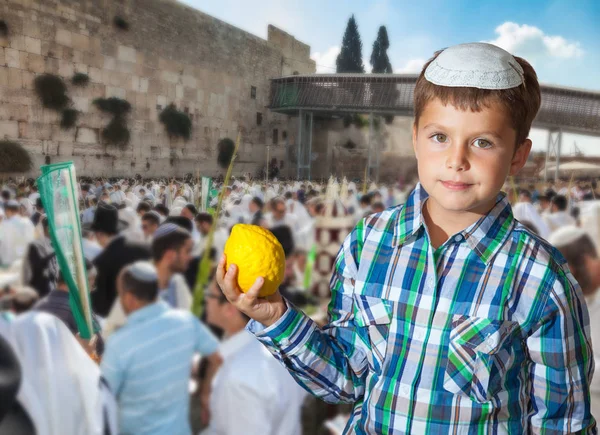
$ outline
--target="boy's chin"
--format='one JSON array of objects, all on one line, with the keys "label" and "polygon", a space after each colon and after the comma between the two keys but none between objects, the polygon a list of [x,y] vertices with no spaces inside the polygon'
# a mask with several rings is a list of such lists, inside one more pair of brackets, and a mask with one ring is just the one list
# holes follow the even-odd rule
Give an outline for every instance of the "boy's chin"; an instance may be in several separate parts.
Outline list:
[{"label": "boy's chin", "polygon": [[485,214],[495,205],[495,198],[477,198],[465,196],[464,198],[457,195],[445,195],[441,198],[434,196],[429,197],[436,202],[439,212],[458,213],[474,213]]}]

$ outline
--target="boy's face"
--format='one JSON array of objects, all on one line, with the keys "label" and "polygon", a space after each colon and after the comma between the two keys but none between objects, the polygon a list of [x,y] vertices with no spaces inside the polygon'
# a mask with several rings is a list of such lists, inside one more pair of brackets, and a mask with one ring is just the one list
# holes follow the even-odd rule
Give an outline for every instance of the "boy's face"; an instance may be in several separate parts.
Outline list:
[{"label": "boy's face", "polygon": [[413,126],[413,145],[418,162],[418,170],[420,182],[432,200],[431,206],[443,212],[486,214],[493,206],[507,176],[516,174],[525,164],[532,144],[529,139],[515,149],[516,134],[504,109],[495,104],[478,112],[462,111],[449,104],[445,106],[437,99],[428,103],[422,113],[417,126]]}]

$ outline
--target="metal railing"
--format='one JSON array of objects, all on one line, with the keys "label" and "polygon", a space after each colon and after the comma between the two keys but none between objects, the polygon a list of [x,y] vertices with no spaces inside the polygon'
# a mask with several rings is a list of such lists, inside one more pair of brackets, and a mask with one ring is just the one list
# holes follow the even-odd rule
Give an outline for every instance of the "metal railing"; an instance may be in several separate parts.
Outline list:
[{"label": "metal railing", "polygon": [[[403,116],[413,116],[413,96],[417,75],[382,74],[316,74],[290,76],[271,79],[270,100],[269,108],[277,113],[298,114],[300,110],[318,113],[341,114],[350,112],[361,113],[388,114]],[[600,92],[541,84],[542,96],[542,104],[533,126],[552,130],[557,129],[567,132],[600,136]]]}]

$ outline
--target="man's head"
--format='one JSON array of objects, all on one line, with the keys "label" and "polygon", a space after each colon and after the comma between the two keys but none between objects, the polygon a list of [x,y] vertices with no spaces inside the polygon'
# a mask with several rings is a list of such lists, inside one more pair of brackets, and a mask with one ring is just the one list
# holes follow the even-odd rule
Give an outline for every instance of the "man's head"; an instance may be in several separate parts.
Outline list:
[{"label": "man's head", "polygon": [[[541,100],[540,88],[535,71],[526,61],[488,44],[469,44],[470,50],[463,45],[450,48],[437,53],[424,67],[417,81],[414,93],[415,121],[413,127],[413,145],[418,162],[419,180],[433,202],[428,206],[447,213],[469,213],[485,214],[493,206],[507,176],[516,174],[525,164],[531,148],[531,141],[527,139],[531,125],[539,109]],[[499,78],[503,86],[487,82],[481,70]],[[436,84],[432,78],[445,69],[453,72]],[[477,82],[471,87],[463,83],[473,81]],[[460,81],[455,83],[447,83],[451,78]]]},{"label": "man's head", "polygon": [[153,258],[157,267],[165,266],[173,273],[181,273],[186,271],[190,262],[193,243],[190,233],[176,224],[169,222],[162,225],[155,231],[151,249]]},{"label": "man's head", "polygon": [[552,233],[547,240],[558,249],[565,258],[574,277],[581,287],[584,294],[589,295],[595,292],[600,286],[600,259],[598,259],[597,252],[593,242],[588,234],[583,230],[574,226],[566,226]]},{"label": "man's head", "polygon": [[142,223],[142,229],[145,237],[148,238],[152,237],[158,228],[160,224],[160,215],[155,211],[151,211],[144,214],[141,219]]},{"label": "man's head", "polygon": [[170,211],[169,208],[162,204],[157,204],[154,208],[155,212],[156,210],[160,216],[165,218],[169,216]]},{"label": "man's head", "polygon": [[204,236],[208,234],[212,226],[213,222],[213,216],[205,212],[201,212],[196,215],[195,220],[196,227],[199,232]]},{"label": "man's head", "polygon": [[38,294],[33,288],[26,286],[15,286],[10,289],[12,295],[10,296],[11,304],[11,311],[15,314],[20,314],[29,311],[35,305],[39,298]]},{"label": "man's head", "polygon": [[532,202],[532,195],[530,191],[526,189],[520,189],[519,192],[519,202],[533,203]]},{"label": "man's head", "polygon": [[370,207],[371,203],[371,195],[367,194],[363,195],[362,195],[359,201],[360,206],[362,209],[366,209]]},{"label": "man's head", "polygon": [[262,210],[264,205],[263,201],[258,197],[253,197],[249,204],[249,212],[253,214],[257,212]]},{"label": "man's head", "polygon": [[231,335],[239,331],[243,330],[245,326],[250,319],[238,310],[232,304],[228,302],[213,278],[205,294],[206,306],[206,319],[208,323],[224,330],[227,335]]},{"label": "man's head", "polygon": [[10,200],[11,198],[11,194],[10,190],[6,189],[3,189],[1,193],[1,197],[3,202],[6,202]]},{"label": "man's head", "polygon": [[136,211],[139,217],[143,216],[146,213],[150,211],[151,211],[152,207],[148,202],[142,201],[137,205]]},{"label": "man's head", "polygon": [[277,197],[272,199],[270,205],[271,211],[275,220],[281,220],[285,218],[286,210],[286,205],[284,199],[280,197]]},{"label": "man's head", "polygon": [[158,286],[158,279],[155,267],[151,263],[144,261],[138,261],[124,268],[120,273],[117,280],[117,288],[122,306],[127,315],[152,303],[155,302],[159,291]]},{"label": "man's head", "polygon": [[197,209],[196,208],[193,204],[189,203],[182,208],[180,215],[184,217],[185,217],[191,221],[193,220],[197,213]]},{"label": "man's head", "polygon": [[380,213],[384,211],[385,209],[385,208],[384,204],[380,201],[377,201],[373,203],[372,208],[373,213]]},{"label": "man's head", "polygon": [[568,202],[567,198],[565,196],[561,195],[555,195],[551,200],[551,208],[550,208],[552,213],[561,212],[563,212],[567,210]]},{"label": "man's head", "polygon": [[549,210],[551,202],[550,198],[547,195],[543,194],[545,195],[540,195],[538,199],[541,211],[544,211]]},{"label": "man's head", "polygon": [[4,211],[7,218],[10,218],[19,214],[20,208],[20,204],[15,200],[10,200],[4,204]]}]

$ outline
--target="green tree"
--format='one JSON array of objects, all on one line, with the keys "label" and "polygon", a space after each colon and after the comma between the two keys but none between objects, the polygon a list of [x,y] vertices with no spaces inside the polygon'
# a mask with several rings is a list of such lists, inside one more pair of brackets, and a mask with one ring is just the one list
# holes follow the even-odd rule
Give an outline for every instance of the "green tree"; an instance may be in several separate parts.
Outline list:
[{"label": "green tree", "polygon": [[362,44],[354,16],[353,14],[348,22],[343,38],[341,50],[337,58],[336,63],[337,68],[336,73],[364,73],[365,71],[362,59]]},{"label": "green tree", "polygon": [[392,67],[387,52],[389,45],[389,41],[387,31],[385,26],[380,26],[378,33],[377,38],[373,44],[373,49],[370,60],[372,68],[372,73],[392,73]]}]

